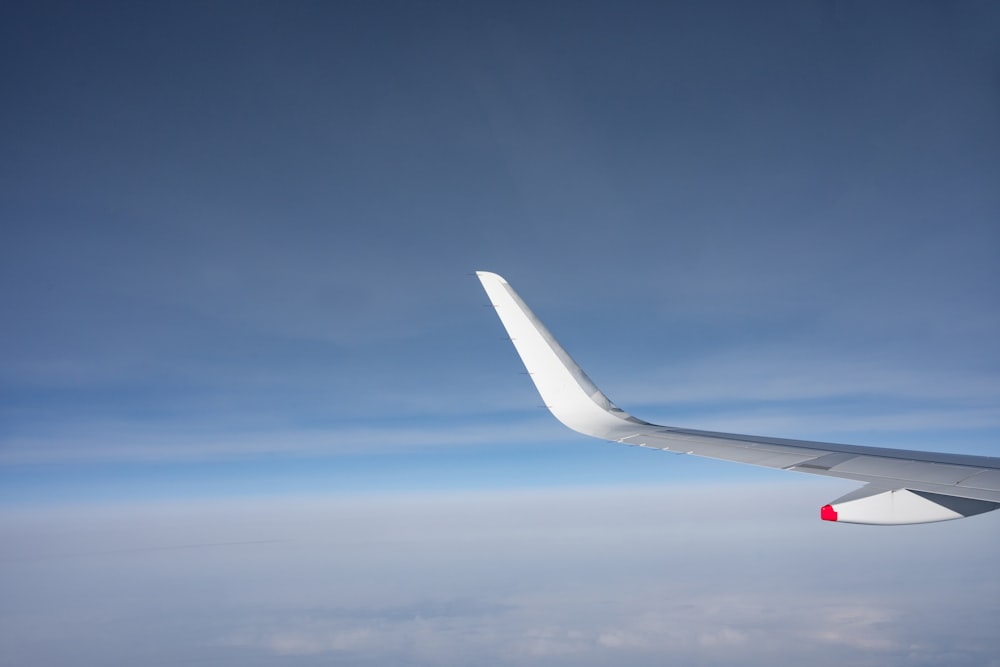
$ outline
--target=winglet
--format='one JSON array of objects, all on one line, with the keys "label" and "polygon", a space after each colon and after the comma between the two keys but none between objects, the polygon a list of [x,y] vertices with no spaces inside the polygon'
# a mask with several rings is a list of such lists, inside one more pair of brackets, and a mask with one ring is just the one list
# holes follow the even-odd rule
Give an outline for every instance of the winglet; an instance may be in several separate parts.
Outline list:
[{"label": "winglet", "polygon": [[558,420],[570,428],[584,434],[610,440],[618,440],[636,433],[636,427],[649,424],[633,417],[620,409],[600,390],[565,350],[503,277],[493,273],[477,270],[477,275],[546,406]]}]

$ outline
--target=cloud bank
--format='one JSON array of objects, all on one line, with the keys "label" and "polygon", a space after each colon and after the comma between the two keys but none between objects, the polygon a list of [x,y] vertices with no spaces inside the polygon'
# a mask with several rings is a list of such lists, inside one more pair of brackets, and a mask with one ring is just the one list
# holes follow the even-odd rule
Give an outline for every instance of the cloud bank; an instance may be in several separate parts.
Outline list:
[{"label": "cloud bank", "polygon": [[94,665],[189,664],[502,665],[697,665],[798,663],[820,665],[996,665],[1000,647],[994,630],[1000,618],[1000,587],[991,558],[1000,545],[992,516],[936,525],[881,529],[823,524],[812,510],[838,490],[822,483],[769,488],[751,485],[660,488],[582,488],[557,491],[413,494],[249,501],[227,501],[19,510],[2,516],[0,631],[0,664]]}]

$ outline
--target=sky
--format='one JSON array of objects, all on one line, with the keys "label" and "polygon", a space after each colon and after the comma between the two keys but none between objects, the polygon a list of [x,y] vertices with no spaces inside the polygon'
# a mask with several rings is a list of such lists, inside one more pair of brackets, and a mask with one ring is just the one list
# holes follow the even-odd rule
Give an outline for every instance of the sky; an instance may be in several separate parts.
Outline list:
[{"label": "sky", "polygon": [[986,556],[1000,547],[996,516],[884,531],[821,524],[817,509],[854,485],[607,444],[572,434],[545,412],[473,274],[484,269],[506,277],[607,395],[639,418],[677,426],[1000,457],[1000,42],[1000,9],[988,2],[218,3],[6,3],[0,10],[0,308],[0,591],[0,665],[33,664],[589,664],[716,664],[802,660],[817,664],[996,664],[999,580]]}]

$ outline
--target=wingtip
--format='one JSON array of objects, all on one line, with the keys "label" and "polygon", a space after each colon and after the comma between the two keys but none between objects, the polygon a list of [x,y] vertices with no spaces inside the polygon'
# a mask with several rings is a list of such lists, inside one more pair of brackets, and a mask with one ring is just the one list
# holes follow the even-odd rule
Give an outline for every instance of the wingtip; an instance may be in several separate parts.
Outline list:
[{"label": "wingtip", "polygon": [[502,284],[507,284],[507,281],[503,277],[498,274],[492,272],[486,271],[478,271],[474,272],[481,281],[485,279],[491,279],[496,281]]}]

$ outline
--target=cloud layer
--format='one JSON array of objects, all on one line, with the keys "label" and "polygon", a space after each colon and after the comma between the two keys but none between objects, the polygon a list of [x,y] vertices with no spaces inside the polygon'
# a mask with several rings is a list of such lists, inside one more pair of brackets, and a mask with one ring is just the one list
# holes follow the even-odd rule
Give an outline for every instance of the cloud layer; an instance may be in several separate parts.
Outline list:
[{"label": "cloud layer", "polygon": [[801,663],[821,665],[996,665],[1000,591],[991,558],[999,545],[990,515],[959,522],[890,529],[829,525],[817,520],[814,509],[840,491],[837,483],[770,488],[749,485],[664,488],[587,488],[537,492],[412,494],[320,498],[21,510],[4,515],[0,615],[1,664],[67,665],[184,664],[201,660],[214,664],[601,665],[612,661],[627,667],[679,662],[699,665]]}]

